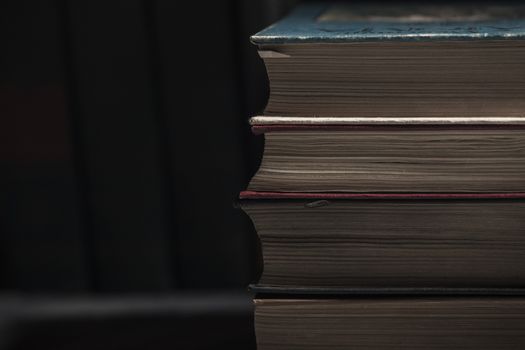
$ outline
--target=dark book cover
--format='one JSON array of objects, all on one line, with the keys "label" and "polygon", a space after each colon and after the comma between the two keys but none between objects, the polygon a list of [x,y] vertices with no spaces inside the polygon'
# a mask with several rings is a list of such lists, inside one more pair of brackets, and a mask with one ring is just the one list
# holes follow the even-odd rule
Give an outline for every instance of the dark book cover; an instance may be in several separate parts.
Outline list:
[{"label": "dark book cover", "polygon": [[238,197],[242,200],[253,199],[293,199],[324,200],[343,200],[347,199],[351,200],[368,199],[390,200],[424,199],[525,199],[525,193],[520,192],[504,193],[318,193],[296,192],[274,192],[252,191],[247,190],[240,193]]}]

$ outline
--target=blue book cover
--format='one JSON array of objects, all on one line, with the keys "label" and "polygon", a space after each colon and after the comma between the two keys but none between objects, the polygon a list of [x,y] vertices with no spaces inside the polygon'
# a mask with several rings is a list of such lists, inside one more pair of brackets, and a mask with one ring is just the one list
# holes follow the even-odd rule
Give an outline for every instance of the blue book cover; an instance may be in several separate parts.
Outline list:
[{"label": "blue book cover", "polygon": [[420,41],[443,40],[486,40],[525,39],[525,6],[482,5],[478,6],[472,5],[442,6],[436,5],[354,5],[341,3],[306,4],[298,7],[287,17],[251,37],[252,42],[258,45],[266,45],[294,43],[307,43],[326,42],[330,43],[360,41]]}]

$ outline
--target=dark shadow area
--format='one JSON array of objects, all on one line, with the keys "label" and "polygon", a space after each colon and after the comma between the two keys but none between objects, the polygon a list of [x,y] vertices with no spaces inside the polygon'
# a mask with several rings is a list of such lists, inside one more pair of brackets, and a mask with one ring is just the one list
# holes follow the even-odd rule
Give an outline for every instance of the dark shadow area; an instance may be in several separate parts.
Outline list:
[{"label": "dark shadow area", "polygon": [[241,349],[254,348],[251,297],[240,293],[209,293],[175,294],[169,296],[81,297],[4,296],[0,301],[0,345],[2,349],[151,349],[207,349],[216,348]]},{"label": "dark shadow area", "polygon": [[252,136],[247,118],[263,110],[268,92],[266,73],[249,36],[281,17],[296,1],[226,1],[205,3],[155,0],[107,1],[4,1],[0,6],[0,35],[3,46],[0,60],[0,236],[0,349],[84,349],[97,348],[118,349],[211,348],[254,349],[252,305],[246,286],[257,277],[260,268],[258,243],[250,220],[233,204],[257,167],[262,149],[262,138]]}]

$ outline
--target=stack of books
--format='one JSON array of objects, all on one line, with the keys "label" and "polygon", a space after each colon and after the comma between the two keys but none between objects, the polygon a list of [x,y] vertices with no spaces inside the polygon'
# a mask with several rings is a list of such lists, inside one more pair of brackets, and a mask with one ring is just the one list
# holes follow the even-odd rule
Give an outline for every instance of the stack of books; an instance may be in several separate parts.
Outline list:
[{"label": "stack of books", "polygon": [[355,6],[310,4],[299,7],[288,17],[252,37],[267,68],[271,93],[264,115],[251,118],[253,133],[265,135],[265,147],[261,167],[241,196],[241,207],[251,217],[260,238],[265,267],[258,283],[251,288],[256,291],[255,308],[256,336],[259,350],[332,349],[525,349],[525,7],[496,6]]}]

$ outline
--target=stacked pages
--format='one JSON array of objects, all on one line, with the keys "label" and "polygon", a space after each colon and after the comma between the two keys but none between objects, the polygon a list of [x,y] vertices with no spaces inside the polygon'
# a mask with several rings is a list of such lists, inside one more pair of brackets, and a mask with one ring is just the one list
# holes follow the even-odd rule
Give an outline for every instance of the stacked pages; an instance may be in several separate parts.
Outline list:
[{"label": "stacked pages", "polygon": [[525,349],[525,6],[374,6],[311,4],[298,7],[290,16],[251,37],[267,67],[271,91],[265,114],[251,118],[253,132],[266,138],[261,167],[241,196],[241,206],[251,218],[260,238],[264,263],[263,273],[256,286],[256,333],[259,349]]}]

